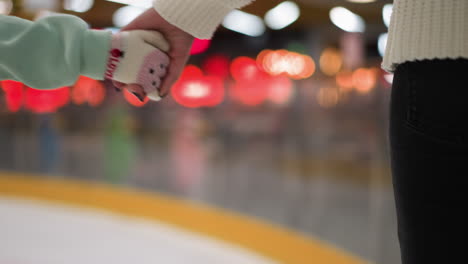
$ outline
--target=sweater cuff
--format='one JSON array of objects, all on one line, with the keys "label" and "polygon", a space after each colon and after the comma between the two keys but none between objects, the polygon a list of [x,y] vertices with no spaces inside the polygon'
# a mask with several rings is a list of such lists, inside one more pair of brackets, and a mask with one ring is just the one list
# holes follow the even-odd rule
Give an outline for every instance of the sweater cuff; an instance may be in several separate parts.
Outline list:
[{"label": "sweater cuff", "polygon": [[103,80],[105,74],[107,61],[109,55],[109,51],[111,47],[111,39],[112,33],[108,31],[100,30],[88,30],[85,34],[83,41],[82,48],[82,54],[81,75],[82,75],[98,80]]},{"label": "sweater cuff", "polygon": [[227,14],[236,7],[230,7],[224,4],[223,1],[217,0],[154,0],[154,7],[159,14],[168,22],[195,37],[201,39],[210,39],[219,25]]}]

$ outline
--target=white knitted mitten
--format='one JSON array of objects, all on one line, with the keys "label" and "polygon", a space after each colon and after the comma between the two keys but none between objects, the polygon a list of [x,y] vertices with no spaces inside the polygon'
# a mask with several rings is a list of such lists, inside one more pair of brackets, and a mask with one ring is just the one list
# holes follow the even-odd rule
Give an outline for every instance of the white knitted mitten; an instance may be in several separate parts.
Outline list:
[{"label": "white knitted mitten", "polygon": [[160,94],[158,90],[167,72],[170,60],[165,52],[169,52],[169,44],[159,32],[151,31],[137,30],[117,33],[112,38],[112,48],[111,48],[105,77],[112,80],[127,84],[135,84],[140,85],[151,100],[157,101],[161,100]]}]

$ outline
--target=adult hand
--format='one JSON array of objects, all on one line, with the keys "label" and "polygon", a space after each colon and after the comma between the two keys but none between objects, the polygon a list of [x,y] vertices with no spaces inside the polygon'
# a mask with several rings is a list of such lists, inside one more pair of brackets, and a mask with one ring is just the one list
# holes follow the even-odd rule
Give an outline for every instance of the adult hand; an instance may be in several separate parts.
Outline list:
[{"label": "adult hand", "polygon": [[[170,89],[180,76],[188,60],[190,51],[194,38],[194,37],[173,25],[168,22],[158,14],[154,8],[151,8],[135,19],[128,25],[122,29],[122,31],[137,30],[155,30],[163,34],[170,45],[170,49],[168,55],[171,61],[167,74],[160,88],[160,94],[162,98],[169,93]],[[125,88],[135,93],[141,94],[142,90],[138,86],[126,85],[116,82],[113,83],[119,88]]]}]

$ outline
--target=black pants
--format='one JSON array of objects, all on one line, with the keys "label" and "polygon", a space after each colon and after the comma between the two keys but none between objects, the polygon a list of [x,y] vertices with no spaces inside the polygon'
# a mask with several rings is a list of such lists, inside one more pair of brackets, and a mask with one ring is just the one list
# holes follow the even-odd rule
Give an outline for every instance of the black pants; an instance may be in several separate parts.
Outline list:
[{"label": "black pants", "polygon": [[390,134],[392,167],[398,221],[398,228],[403,264],[454,263],[468,263],[467,213],[468,191],[467,187],[468,175],[468,60],[459,59],[455,60],[429,60],[405,63],[399,66],[395,73],[391,102]]}]

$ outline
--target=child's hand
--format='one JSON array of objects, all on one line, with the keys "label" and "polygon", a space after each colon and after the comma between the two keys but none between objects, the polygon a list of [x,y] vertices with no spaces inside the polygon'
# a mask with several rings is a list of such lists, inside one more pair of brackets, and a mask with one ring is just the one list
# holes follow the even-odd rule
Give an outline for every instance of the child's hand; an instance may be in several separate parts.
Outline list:
[{"label": "child's hand", "polygon": [[109,59],[106,72],[106,78],[113,80],[118,88],[124,87],[132,92],[142,101],[146,95],[151,99],[157,101],[161,99],[160,94],[160,90],[162,79],[166,76],[170,61],[168,56],[164,52],[169,51],[169,45],[160,33],[152,31],[147,31],[138,30],[134,31],[122,32],[114,35],[112,41],[112,47],[110,51]]}]

